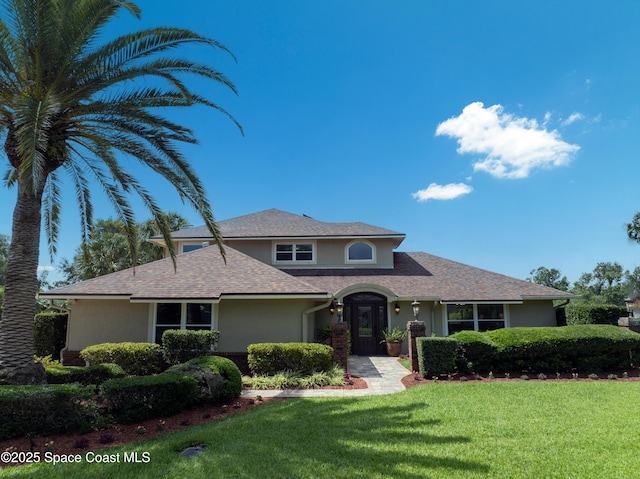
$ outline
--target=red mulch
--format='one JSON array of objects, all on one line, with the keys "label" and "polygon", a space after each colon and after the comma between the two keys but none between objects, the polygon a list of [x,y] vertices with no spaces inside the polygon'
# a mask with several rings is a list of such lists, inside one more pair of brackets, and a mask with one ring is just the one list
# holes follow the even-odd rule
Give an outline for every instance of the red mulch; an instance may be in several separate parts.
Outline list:
[{"label": "red mulch", "polygon": [[[267,402],[283,400],[285,398],[270,398],[266,397],[259,401],[252,398],[238,398],[229,402],[199,407],[195,409],[184,411],[175,415],[158,419],[151,419],[131,425],[114,424],[107,428],[82,434],[78,432],[31,438],[17,438],[0,441],[0,452],[8,451],[23,452],[39,451],[42,458],[45,451],[50,451],[54,454],[65,455],[83,453],[126,444],[133,442],[152,438],[167,433],[184,429],[188,427],[211,422],[236,414],[243,412]],[[328,386],[322,389],[360,389],[367,388],[366,380],[351,375],[352,384],[348,384],[342,387]],[[86,438],[86,448],[76,448],[77,442]],[[0,462],[0,470],[3,466],[12,465],[18,465],[18,463],[6,464]],[[104,441],[113,439],[110,443]]]}]

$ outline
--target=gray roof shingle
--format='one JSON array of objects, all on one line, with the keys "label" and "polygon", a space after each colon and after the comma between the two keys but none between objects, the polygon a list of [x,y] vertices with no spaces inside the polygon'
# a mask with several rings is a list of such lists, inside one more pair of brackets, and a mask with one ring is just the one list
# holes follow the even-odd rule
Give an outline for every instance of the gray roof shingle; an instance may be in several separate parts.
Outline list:
[{"label": "gray roof shingle", "polygon": [[177,266],[175,270],[170,257],[136,267],[134,275],[132,268],[51,290],[39,296],[47,298],[62,298],[88,296],[126,296],[134,300],[159,299],[217,299],[224,295],[314,295],[323,294],[316,287],[250,257],[229,247],[226,248],[227,262],[223,260],[217,247],[212,246],[176,256]]},{"label": "gray roof shingle", "polygon": [[[342,223],[332,223],[319,221],[307,216],[294,214],[275,209],[271,209],[226,220],[218,222],[222,235],[226,239],[271,238],[326,237],[341,237],[345,236],[362,237],[394,237],[399,239],[398,244],[406,236],[402,233],[360,222]],[[172,234],[175,239],[203,239],[212,237],[205,225],[176,231]]]},{"label": "gray roof shingle", "polygon": [[443,302],[510,301],[521,301],[527,299],[569,299],[575,295],[467,265],[425,253],[419,252],[410,253],[396,252],[394,256],[395,269],[308,269],[286,270],[286,272],[315,286],[319,289],[334,294],[351,285],[372,283],[388,288],[402,298],[426,298],[438,299]]}]

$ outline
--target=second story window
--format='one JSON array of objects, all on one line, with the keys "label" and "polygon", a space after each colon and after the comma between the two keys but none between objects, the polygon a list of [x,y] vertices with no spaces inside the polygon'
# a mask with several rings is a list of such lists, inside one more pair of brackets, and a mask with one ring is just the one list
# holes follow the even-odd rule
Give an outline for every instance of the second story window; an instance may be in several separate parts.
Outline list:
[{"label": "second story window", "polygon": [[348,244],[346,250],[346,263],[368,263],[375,262],[375,250],[372,244],[368,242],[359,241]]},{"label": "second story window", "polygon": [[275,262],[303,262],[310,263],[314,262],[314,243],[280,243],[275,245]]}]

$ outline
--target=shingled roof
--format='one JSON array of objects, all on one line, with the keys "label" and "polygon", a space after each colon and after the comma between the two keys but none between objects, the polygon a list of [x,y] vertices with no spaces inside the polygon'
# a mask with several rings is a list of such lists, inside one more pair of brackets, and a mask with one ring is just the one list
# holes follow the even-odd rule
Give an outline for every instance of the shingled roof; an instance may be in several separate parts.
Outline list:
[{"label": "shingled roof", "polygon": [[[304,215],[299,215],[282,211],[277,209],[270,209],[259,212],[225,220],[218,222],[223,238],[228,239],[283,238],[302,238],[341,237],[388,237],[397,238],[397,245],[405,238],[405,234],[360,222],[341,222],[333,223],[319,221]],[[174,239],[205,239],[212,237],[206,226],[199,226],[180,230],[173,233]]]},{"label": "shingled roof", "polygon": [[319,289],[334,294],[349,286],[360,284],[374,284],[382,286],[394,292],[399,298],[418,298],[439,300],[443,302],[520,301],[528,299],[568,299],[576,296],[569,293],[492,272],[421,252],[407,253],[397,251],[394,255],[394,269],[306,269],[284,270],[289,274],[315,286]]},{"label": "shingled roof", "polygon": [[250,257],[230,247],[226,248],[227,262],[223,260],[217,247],[212,246],[176,256],[177,268],[175,269],[170,258],[160,260],[135,267],[135,275],[132,269],[128,269],[59,288],[43,293],[40,297],[50,299],[90,296],[111,297],[127,297],[133,300],[177,299],[217,299],[222,296],[243,295],[299,295],[309,297],[326,297],[326,293],[300,279],[294,277]]},{"label": "shingled roof", "polygon": [[138,266],[134,272],[129,269],[49,291],[40,297],[52,299],[89,296],[114,297],[126,297],[133,300],[182,299],[217,299],[223,296],[242,295],[300,295],[323,298],[354,285],[375,284],[391,290],[400,298],[415,298],[439,300],[443,302],[520,301],[531,299],[568,299],[575,296],[565,292],[488,271],[425,253],[394,252],[394,269],[302,269],[280,270],[250,257],[227,246],[227,262],[223,262],[217,247],[207,247],[177,256],[177,271],[169,258]]}]

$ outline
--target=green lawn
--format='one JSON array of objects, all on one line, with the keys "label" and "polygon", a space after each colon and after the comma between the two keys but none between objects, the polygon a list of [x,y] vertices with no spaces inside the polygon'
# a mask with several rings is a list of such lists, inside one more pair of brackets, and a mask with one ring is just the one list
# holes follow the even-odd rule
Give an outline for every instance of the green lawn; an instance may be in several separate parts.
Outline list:
[{"label": "green lawn", "polygon": [[[572,382],[483,382],[427,384],[395,395],[359,398],[295,399],[263,405],[247,413],[152,440],[100,453],[149,452],[151,461],[146,464],[121,464],[39,465],[9,469],[0,474],[7,477],[76,478],[325,478],[391,478],[398,479],[451,478],[559,478],[563,479],[612,478],[631,478],[640,476],[640,419],[637,411],[640,400],[640,382],[600,381]],[[195,459],[182,458],[177,453],[186,446],[204,444],[206,451]]]}]

